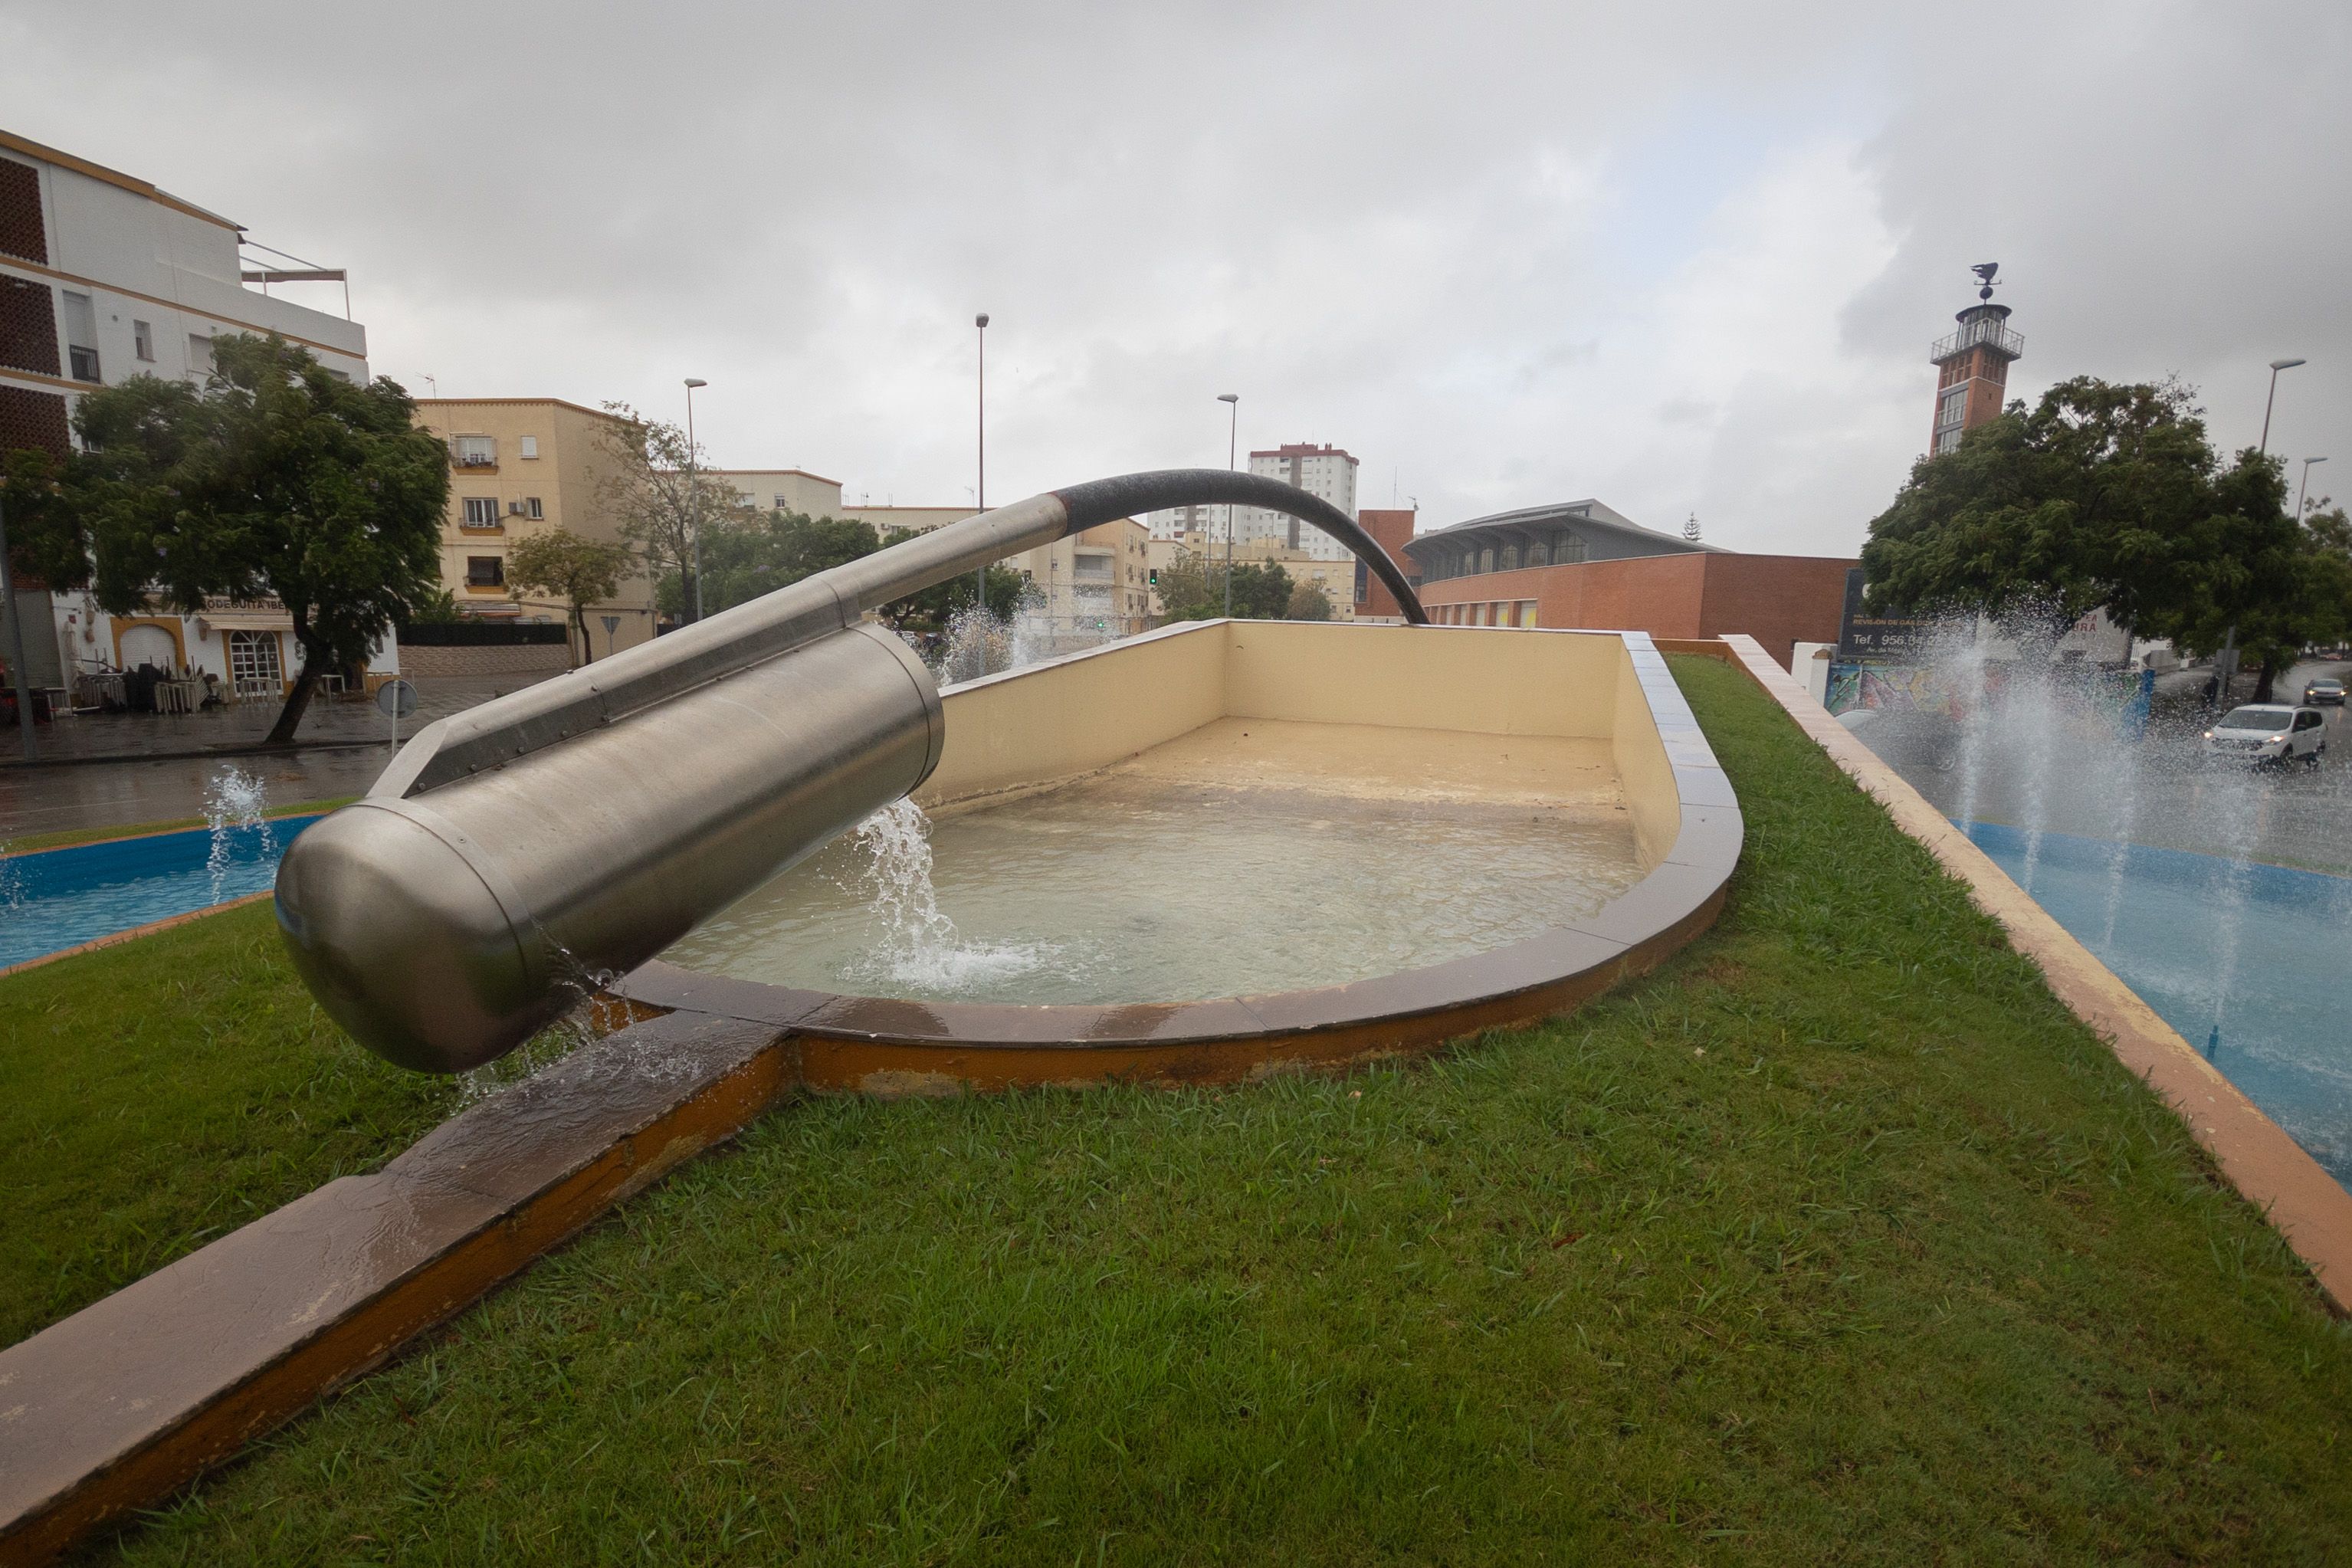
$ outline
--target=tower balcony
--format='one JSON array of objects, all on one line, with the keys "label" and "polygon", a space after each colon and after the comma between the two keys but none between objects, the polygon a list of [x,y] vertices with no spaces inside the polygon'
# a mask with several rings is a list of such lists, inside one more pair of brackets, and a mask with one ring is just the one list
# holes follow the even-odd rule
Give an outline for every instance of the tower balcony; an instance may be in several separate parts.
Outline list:
[{"label": "tower balcony", "polygon": [[1930,363],[1941,363],[1981,345],[2012,362],[2022,356],[2023,336],[2003,324],[2009,310],[2001,306],[1979,306],[1960,313],[1960,330],[1936,342],[1931,347]]}]

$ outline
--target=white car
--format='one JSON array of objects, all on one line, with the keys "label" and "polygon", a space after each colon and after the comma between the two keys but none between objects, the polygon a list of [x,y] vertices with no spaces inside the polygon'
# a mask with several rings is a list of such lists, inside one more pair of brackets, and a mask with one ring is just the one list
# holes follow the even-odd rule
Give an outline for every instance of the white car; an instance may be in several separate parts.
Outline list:
[{"label": "white car", "polygon": [[2326,718],[2315,708],[2278,705],[2247,705],[2234,709],[2203,734],[2203,752],[2209,756],[2257,765],[2283,765],[2296,759],[2316,767],[2326,748]]}]

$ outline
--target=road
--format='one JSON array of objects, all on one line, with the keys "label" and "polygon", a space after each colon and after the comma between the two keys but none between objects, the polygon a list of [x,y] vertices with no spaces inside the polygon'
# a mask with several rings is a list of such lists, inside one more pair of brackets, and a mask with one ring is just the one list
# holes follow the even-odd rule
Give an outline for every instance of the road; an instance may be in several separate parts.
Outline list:
[{"label": "road", "polygon": [[[1855,726],[1855,732],[1947,816],[2210,853],[2352,875],[2352,722],[2344,708],[2326,708],[2328,749],[2322,766],[2257,772],[2207,761],[2199,751],[2199,720],[2184,691],[2181,700],[2163,703],[2146,740],[2126,743],[2069,717],[2005,713],[1984,724],[1973,767],[1957,725],[1920,716],[1888,722],[1876,716]],[[2280,680],[2275,700],[2295,702],[2307,680],[2326,674],[2352,680],[2352,664],[2305,662]]]}]

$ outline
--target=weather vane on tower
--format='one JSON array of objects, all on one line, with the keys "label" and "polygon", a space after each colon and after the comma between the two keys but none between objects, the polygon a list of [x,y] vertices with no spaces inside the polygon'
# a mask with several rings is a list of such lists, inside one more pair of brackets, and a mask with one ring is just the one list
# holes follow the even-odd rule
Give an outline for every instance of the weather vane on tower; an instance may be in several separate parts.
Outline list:
[{"label": "weather vane on tower", "polygon": [[1971,269],[1980,282],[1979,300],[1990,301],[1998,280],[1999,262],[1990,262],[1972,266]]}]

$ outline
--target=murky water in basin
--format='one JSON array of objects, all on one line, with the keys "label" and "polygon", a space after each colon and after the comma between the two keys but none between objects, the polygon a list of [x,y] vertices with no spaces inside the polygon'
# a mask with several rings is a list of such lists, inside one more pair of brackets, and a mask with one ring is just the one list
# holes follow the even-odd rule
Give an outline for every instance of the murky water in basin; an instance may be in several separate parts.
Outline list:
[{"label": "murky water in basin", "polygon": [[929,909],[908,881],[903,823],[847,836],[696,931],[665,958],[706,972],[835,992],[929,999],[1069,1004],[1181,1001],[1339,984],[1484,952],[1591,913],[1640,879],[1630,821],[1615,803],[1516,804],[1386,799],[1286,788],[1243,788],[1116,775],[930,823]]}]

